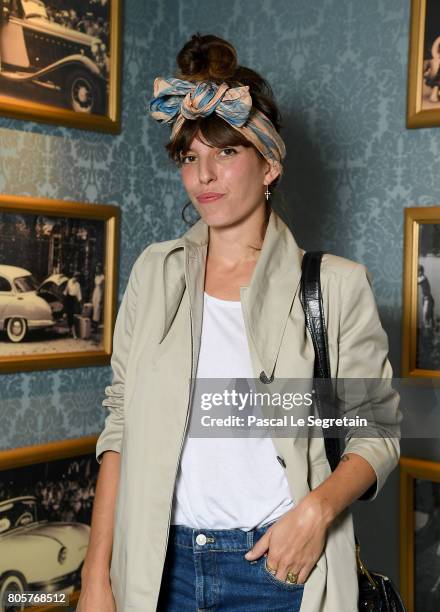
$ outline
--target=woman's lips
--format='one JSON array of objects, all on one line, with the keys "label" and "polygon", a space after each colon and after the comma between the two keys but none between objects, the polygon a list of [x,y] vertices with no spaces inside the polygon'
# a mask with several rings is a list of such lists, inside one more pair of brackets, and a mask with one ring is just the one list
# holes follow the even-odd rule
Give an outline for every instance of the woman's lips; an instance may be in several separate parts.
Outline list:
[{"label": "woman's lips", "polygon": [[197,196],[197,200],[201,203],[210,202],[220,199],[225,194],[205,194],[203,195]]}]

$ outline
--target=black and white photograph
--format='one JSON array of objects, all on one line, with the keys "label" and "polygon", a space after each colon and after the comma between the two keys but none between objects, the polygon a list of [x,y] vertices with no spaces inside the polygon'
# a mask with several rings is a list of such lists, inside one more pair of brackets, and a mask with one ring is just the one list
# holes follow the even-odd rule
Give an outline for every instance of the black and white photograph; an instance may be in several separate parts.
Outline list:
[{"label": "black and white photograph", "polygon": [[436,0],[412,0],[410,42],[409,47],[408,92],[407,126],[411,128],[435,126],[440,124],[440,3]]},{"label": "black and white photograph", "polygon": [[404,251],[403,274],[403,303],[401,368],[403,377],[440,378],[440,205],[414,206],[404,208]]},{"label": "black and white photograph", "polygon": [[[70,213],[63,215],[54,213],[49,207],[25,211],[2,207],[0,201],[0,365],[14,358],[37,357],[104,352],[106,327],[111,319],[107,310],[112,310],[111,296],[114,288],[114,277],[109,276],[109,264],[112,260],[114,248],[114,236],[108,230],[108,220],[102,217],[103,212],[98,205],[81,205],[86,207],[87,215],[81,216],[80,211],[72,208]],[[105,214],[116,214],[115,207],[104,207]],[[98,218],[90,217],[96,211]],[[106,288],[110,282],[110,293]]]},{"label": "black and white photograph", "polygon": [[439,610],[440,606],[440,483],[422,479],[414,479],[414,574],[415,612],[421,612]]},{"label": "black and white photograph", "polygon": [[400,462],[400,582],[407,612],[433,612],[440,609],[440,462],[412,457],[402,456]]},{"label": "black and white photograph", "polygon": [[3,337],[0,336],[0,355],[47,351],[87,350],[88,345],[102,346],[102,321],[105,275],[103,260],[105,245],[105,222],[99,221],[38,215],[0,213],[0,325]]},{"label": "black and white photograph", "polygon": [[440,3],[436,0],[426,0],[426,4],[424,36],[423,78],[422,99],[422,109],[440,109]]},{"label": "black and white photograph", "polygon": [[[45,120],[70,119],[73,124],[83,121],[81,127],[101,129],[112,114],[114,121],[117,82],[116,75],[111,75],[111,70],[117,70],[116,61],[112,61],[112,54],[118,54],[119,40],[113,33],[118,29],[112,27],[112,19],[117,18],[111,4],[119,5],[119,0],[0,0],[1,11],[0,36],[0,110],[9,108],[35,115],[35,119],[45,116]],[[53,112],[44,115],[50,106]]]},{"label": "black and white photograph", "polygon": [[440,224],[419,224],[419,252],[417,274],[417,355],[416,364],[418,368],[432,370],[440,370]]},{"label": "black and white photograph", "polygon": [[3,604],[6,593],[20,594],[25,591],[65,593],[71,595],[81,587],[81,569],[88,545],[92,508],[99,465],[96,461],[93,442],[97,439],[93,436],[85,438],[20,449],[16,457],[19,461],[17,467],[3,468],[11,462],[2,458],[10,456],[7,452],[0,455],[0,612],[4,612],[5,608]]}]

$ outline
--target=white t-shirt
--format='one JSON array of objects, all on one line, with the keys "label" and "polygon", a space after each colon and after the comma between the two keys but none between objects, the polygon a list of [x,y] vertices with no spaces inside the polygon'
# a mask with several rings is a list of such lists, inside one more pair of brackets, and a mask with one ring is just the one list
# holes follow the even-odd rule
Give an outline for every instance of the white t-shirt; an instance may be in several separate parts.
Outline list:
[{"label": "white t-shirt", "polygon": [[[194,528],[226,529],[237,528],[247,531],[273,521],[293,507],[293,502],[283,467],[279,464],[273,442],[270,437],[250,437],[196,438],[187,435],[183,447],[174,494],[171,524],[184,525]],[[197,378],[254,378],[240,301],[222,300],[209,295],[205,291],[201,343],[197,374]]]}]

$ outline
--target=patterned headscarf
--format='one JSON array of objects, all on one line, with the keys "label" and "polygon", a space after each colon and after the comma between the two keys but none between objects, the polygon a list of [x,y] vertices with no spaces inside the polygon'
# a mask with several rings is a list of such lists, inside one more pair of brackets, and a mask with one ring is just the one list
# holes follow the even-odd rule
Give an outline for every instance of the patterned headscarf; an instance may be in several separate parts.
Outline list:
[{"label": "patterned headscarf", "polygon": [[286,153],[284,142],[267,116],[252,106],[252,99],[249,93],[249,86],[231,87],[224,81],[220,86],[210,81],[203,81],[195,83],[171,77],[167,78],[157,77],[154,82],[154,96],[149,105],[149,112],[154,119],[161,123],[173,124],[170,139],[174,139],[184,124],[185,119],[193,120],[202,117],[206,117],[214,112],[227,122],[253,144],[269,163],[277,168],[281,174],[283,170],[282,161]]}]

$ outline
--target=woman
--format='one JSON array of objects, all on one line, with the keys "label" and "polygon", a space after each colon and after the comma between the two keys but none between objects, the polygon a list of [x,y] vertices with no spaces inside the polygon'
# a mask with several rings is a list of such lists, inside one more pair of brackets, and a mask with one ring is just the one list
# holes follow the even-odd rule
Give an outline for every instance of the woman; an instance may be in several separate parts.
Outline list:
[{"label": "woman", "polygon": [[102,264],[97,262],[96,267],[96,271],[94,279],[94,287],[92,295],[93,314],[92,317],[92,325],[94,333],[98,333],[99,325],[101,318],[102,309],[104,294],[104,285],[105,277],[102,270]]},{"label": "woman", "polygon": [[423,333],[428,334],[435,328],[434,307],[435,301],[432,295],[430,283],[425,274],[423,265],[419,264],[418,267],[418,284],[421,290],[422,304],[422,317],[420,317],[422,330]]},{"label": "woman", "polygon": [[[103,403],[110,411],[95,451],[101,464],[94,506],[90,543],[82,574],[83,585],[78,611],[166,611],[203,609],[308,612],[354,612],[358,593],[353,528],[349,505],[358,498],[374,499],[399,459],[399,444],[391,424],[396,418],[398,395],[392,390],[377,399],[381,414],[388,412],[379,436],[364,439],[351,430],[341,463],[331,475],[322,438],[299,436],[258,439],[198,439],[187,436],[196,378],[254,378],[269,388],[274,379],[313,378],[314,352],[298,294],[302,253],[287,226],[270,207],[270,196],[280,178],[285,150],[279,131],[279,113],[267,84],[255,71],[238,66],[234,47],[218,37],[194,35],[178,54],[178,79],[156,79],[150,110],[153,117],[172,126],[169,154],[178,164],[185,190],[201,218],[180,239],[151,244],[135,262],[117,319],[112,360],[113,378]],[[346,259],[325,254],[321,273],[324,310],[328,326],[332,376],[363,378],[391,378],[387,339],[379,320],[366,267]]]}]

